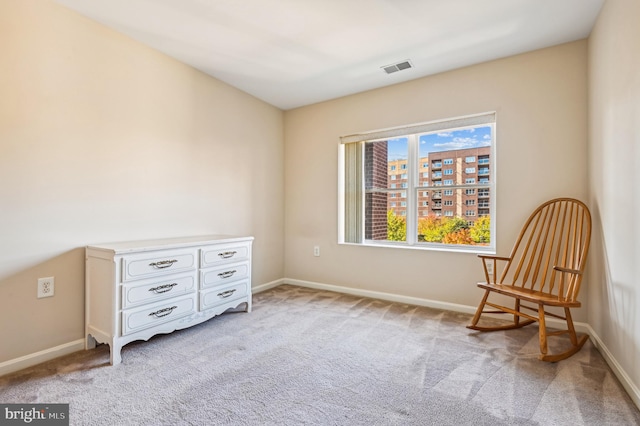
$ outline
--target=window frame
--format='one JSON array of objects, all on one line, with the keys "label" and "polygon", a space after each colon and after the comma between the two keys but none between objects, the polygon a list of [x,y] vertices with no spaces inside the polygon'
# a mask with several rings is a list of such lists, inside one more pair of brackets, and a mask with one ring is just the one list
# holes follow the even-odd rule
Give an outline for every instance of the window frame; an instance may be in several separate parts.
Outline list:
[{"label": "window frame", "polygon": [[[366,246],[479,253],[495,253],[497,237],[496,232],[497,215],[496,208],[497,164],[496,159],[496,112],[489,112],[475,115],[435,121],[402,127],[385,129],[341,137],[341,142],[338,157],[340,163],[338,181],[338,243]],[[417,220],[419,216],[418,192],[427,191],[434,193],[441,189],[442,182],[433,182],[427,187],[419,185],[419,175],[423,167],[418,152],[418,143],[414,140],[410,145],[406,167],[402,166],[409,174],[409,183],[406,213],[407,222],[406,233],[406,241],[368,240],[364,239],[364,210],[361,210],[361,222],[362,230],[361,237],[355,241],[348,241],[345,234],[346,222],[346,202],[345,176],[347,172],[346,166],[345,145],[355,143],[363,146],[367,142],[376,142],[402,137],[418,139],[420,134],[433,133],[437,131],[454,131],[486,126],[491,128],[491,135],[489,155],[489,182],[481,184],[477,182],[472,184],[462,183],[454,183],[451,187],[464,193],[465,189],[488,190],[489,194],[490,239],[490,243],[485,246],[448,244],[417,241]],[[366,191],[362,190],[361,196],[363,200]],[[364,148],[361,153],[364,158]],[[364,165],[361,172],[364,173]],[[440,216],[435,212],[436,217]]]}]

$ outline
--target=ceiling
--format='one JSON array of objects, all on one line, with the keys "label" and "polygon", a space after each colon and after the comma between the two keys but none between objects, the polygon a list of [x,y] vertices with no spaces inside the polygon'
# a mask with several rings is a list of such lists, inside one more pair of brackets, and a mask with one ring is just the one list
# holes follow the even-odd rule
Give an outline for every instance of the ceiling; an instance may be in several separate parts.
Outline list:
[{"label": "ceiling", "polygon": [[[61,4],[271,104],[285,110],[491,60],[584,38],[589,35],[604,0],[55,0]],[[388,75],[381,67],[408,60],[414,67]]]}]

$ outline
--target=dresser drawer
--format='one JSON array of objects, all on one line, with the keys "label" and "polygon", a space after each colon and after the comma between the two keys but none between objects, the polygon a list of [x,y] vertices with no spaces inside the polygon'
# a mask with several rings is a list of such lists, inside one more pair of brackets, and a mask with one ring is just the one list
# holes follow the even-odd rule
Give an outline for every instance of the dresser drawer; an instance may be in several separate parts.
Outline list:
[{"label": "dresser drawer", "polygon": [[237,263],[222,265],[216,268],[201,271],[200,289],[211,288],[209,287],[224,285],[228,282],[230,282],[246,278],[249,276],[249,272],[250,266],[249,262],[244,262],[240,263]]},{"label": "dresser drawer", "polygon": [[144,278],[195,269],[197,265],[197,252],[192,249],[187,250],[176,250],[158,251],[128,256],[123,258],[123,276],[122,278],[124,282]]},{"label": "dresser drawer", "polygon": [[193,271],[185,275],[175,275],[177,276],[154,278],[149,280],[139,281],[122,285],[122,308],[124,309],[139,305],[186,294],[195,291],[196,287],[196,273]]},{"label": "dresser drawer", "polygon": [[201,311],[207,309],[214,307],[222,303],[247,296],[249,292],[249,284],[248,279],[244,281],[237,282],[227,286],[219,287],[206,290],[200,292],[200,300],[199,307]]},{"label": "dresser drawer", "polygon": [[131,333],[195,313],[196,307],[195,293],[189,296],[180,298],[167,300],[163,302],[138,308],[122,311],[122,334],[125,335]]},{"label": "dresser drawer", "polygon": [[249,259],[251,250],[251,245],[246,243],[230,243],[230,244],[210,246],[201,248],[201,262],[200,267],[205,268],[212,267],[223,263],[243,261]]}]

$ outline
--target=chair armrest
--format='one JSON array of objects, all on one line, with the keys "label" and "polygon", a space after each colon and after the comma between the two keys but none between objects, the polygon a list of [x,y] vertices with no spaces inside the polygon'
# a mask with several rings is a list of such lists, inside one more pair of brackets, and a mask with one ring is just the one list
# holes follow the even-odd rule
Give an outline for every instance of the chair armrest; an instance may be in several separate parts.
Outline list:
[{"label": "chair armrest", "polygon": [[511,260],[511,258],[507,257],[498,256],[490,255],[485,255],[479,254],[478,257],[482,259],[500,260],[507,261]]},{"label": "chair armrest", "polygon": [[582,275],[582,271],[574,269],[567,268],[558,266],[553,266],[553,269],[562,272],[569,273],[578,275]]},{"label": "chair armrest", "polygon": [[[486,281],[488,283],[496,283],[497,271],[497,261],[509,261],[512,259],[509,257],[498,256],[492,255],[485,255],[479,254],[478,257],[482,260]],[[492,272],[491,277],[487,268],[487,261],[492,261],[493,265]]]}]

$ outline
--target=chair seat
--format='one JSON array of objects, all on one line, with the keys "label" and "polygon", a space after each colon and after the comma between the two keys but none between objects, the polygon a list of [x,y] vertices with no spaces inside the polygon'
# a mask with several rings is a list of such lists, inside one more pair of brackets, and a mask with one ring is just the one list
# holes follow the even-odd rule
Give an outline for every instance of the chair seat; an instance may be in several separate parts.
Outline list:
[{"label": "chair seat", "polygon": [[580,301],[564,301],[560,299],[558,295],[539,291],[535,291],[524,287],[504,284],[480,282],[476,285],[481,288],[493,291],[497,293],[517,298],[528,302],[550,306],[569,307],[569,308],[582,306]]}]

